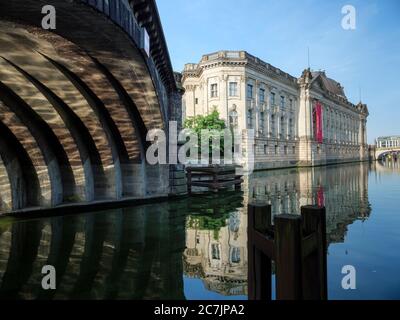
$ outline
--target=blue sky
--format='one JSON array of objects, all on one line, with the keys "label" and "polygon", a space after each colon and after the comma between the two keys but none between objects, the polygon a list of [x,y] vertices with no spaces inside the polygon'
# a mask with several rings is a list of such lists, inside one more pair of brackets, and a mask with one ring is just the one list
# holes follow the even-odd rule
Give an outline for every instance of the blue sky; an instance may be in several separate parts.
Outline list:
[{"label": "blue sky", "polygon": [[[198,62],[203,54],[221,50],[244,50],[297,77],[307,65],[307,47],[310,47],[310,65],[313,70],[325,70],[328,76],[338,81],[344,86],[347,97],[354,103],[358,103],[361,89],[362,101],[368,104],[370,115],[368,123],[368,139],[371,144],[377,136],[400,134],[400,0],[359,0],[355,1],[287,0],[157,0],[159,10],[173,65],[176,71],[181,71],[185,63]],[[348,4],[356,8],[356,30],[345,30],[341,27],[342,7]]]}]

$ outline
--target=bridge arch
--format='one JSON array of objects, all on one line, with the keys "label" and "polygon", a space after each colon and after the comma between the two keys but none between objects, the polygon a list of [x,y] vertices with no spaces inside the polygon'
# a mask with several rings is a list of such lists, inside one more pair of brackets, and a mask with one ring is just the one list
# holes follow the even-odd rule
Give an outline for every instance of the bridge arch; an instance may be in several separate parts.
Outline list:
[{"label": "bridge arch", "polygon": [[38,177],[33,164],[29,156],[17,138],[13,134],[9,128],[0,120],[0,156],[5,167],[8,173],[9,181],[12,193],[12,209],[17,210],[25,207],[34,206],[38,206],[40,203],[40,190]]},{"label": "bridge arch", "polygon": [[400,147],[396,148],[394,148],[382,149],[380,148],[376,149],[375,154],[376,159],[378,160],[382,160],[382,158],[389,155],[393,157],[394,156],[398,158],[396,159],[400,159]]},{"label": "bridge arch", "polygon": [[[2,112],[3,116],[7,115],[7,108],[27,127],[40,150],[37,152],[43,155],[44,161],[39,161],[39,166],[45,167],[50,177],[50,182],[46,184],[51,186],[51,199],[52,205],[56,205],[60,203],[66,198],[72,195],[74,191],[74,180],[69,163],[64,150],[54,134],[47,124],[21,98],[6,85],[0,81],[0,101],[2,101]],[[19,141],[24,140],[23,136],[19,136]],[[13,126],[10,122],[9,127],[12,128]],[[37,159],[41,159],[39,154]],[[4,117],[3,121],[8,120]]]},{"label": "bridge arch", "polygon": [[[0,56],[5,58],[0,60],[0,81],[3,85],[2,97],[5,107],[20,120],[42,156],[44,166],[48,173],[48,183],[51,187],[51,206],[69,202],[77,202],[97,200],[107,201],[168,195],[170,191],[169,180],[169,166],[148,167],[145,157],[147,131],[154,129],[168,129],[168,121],[175,112],[174,106],[179,103],[179,95],[154,0],[140,1],[117,0],[113,1],[49,0],[46,4],[55,5],[57,12],[57,29],[49,31],[41,28],[43,1],[31,0],[15,0],[0,3]],[[150,50],[146,50],[143,40],[147,33],[150,39]],[[4,126],[12,128],[14,119],[9,120]],[[7,191],[2,191],[0,199],[7,199]],[[39,194],[45,193],[43,186],[39,185]],[[27,143],[21,143],[23,148],[29,148]],[[21,140],[21,135],[15,135],[17,140]],[[2,189],[7,179],[2,179]]]}]

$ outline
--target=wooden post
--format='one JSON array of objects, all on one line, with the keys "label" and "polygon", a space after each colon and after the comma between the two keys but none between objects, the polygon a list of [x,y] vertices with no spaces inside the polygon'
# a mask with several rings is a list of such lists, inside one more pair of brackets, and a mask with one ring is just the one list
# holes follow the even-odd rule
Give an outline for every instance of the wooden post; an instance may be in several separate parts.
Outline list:
[{"label": "wooden post", "polygon": [[255,246],[253,241],[253,236],[255,232],[265,233],[265,231],[271,226],[271,206],[264,204],[249,204],[248,207],[248,296],[249,300],[271,300],[271,259],[262,253],[262,251]]},{"label": "wooden post", "polygon": [[276,289],[276,296],[277,300],[302,300],[302,284],[301,261],[301,224],[302,220],[299,215],[282,214],[275,216],[274,220],[275,228],[275,237]]},{"label": "wooden post", "polygon": [[187,168],[187,178],[188,192],[189,196],[192,192],[192,173],[190,168]]},{"label": "wooden post", "polygon": [[303,273],[302,277],[303,285],[303,299],[312,300],[327,300],[327,260],[326,256],[327,252],[326,229],[326,214],[325,207],[313,206],[304,206],[300,208],[303,221],[303,237],[313,237],[315,244],[315,250],[307,256],[303,256]]},{"label": "wooden post", "polygon": [[214,171],[213,169],[212,174],[212,180],[213,178],[212,186],[212,190],[215,194],[216,193],[219,191],[218,184],[218,171],[216,170]]}]

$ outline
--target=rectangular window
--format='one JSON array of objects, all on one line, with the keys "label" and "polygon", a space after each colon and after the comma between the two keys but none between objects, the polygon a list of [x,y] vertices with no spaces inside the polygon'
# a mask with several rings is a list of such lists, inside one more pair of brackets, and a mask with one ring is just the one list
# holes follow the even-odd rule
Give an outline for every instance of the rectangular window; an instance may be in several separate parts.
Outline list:
[{"label": "rectangular window", "polygon": [[234,263],[240,263],[241,258],[240,257],[240,248],[236,247],[233,247],[231,252],[231,262]]},{"label": "rectangular window", "polygon": [[270,98],[270,102],[271,106],[274,106],[275,104],[275,93],[271,92]]},{"label": "rectangular window", "polygon": [[268,149],[268,145],[264,145],[264,153],[266,156]]},{"label": "rectangular window", "polygon": [[218,244],[212,244],[212,259],[216,260],[220,260],[220,253]]},{"label": "rectangular window", "polygon": [[264,131],[265,118],[264,113],[264,112],[260,112],[260,116],[259,121],[260,119],[259,128],[261,133],[265,132]]},{"label": "rectangular window", "polygon": [[287,155],[287,146],[284,146],[284,154]]},{"label": "rectangular window", "polygon": [[230,82],[229,85],[229,95],[230,97],[234,97],[238,96],[238,93],[237,82]]},{"label": "rectangular window", "polygon": [[216,84],[212,84],[211,87],[211,98],[218,97],[218,85]]},{"label": "rectangular window", "polygon": [[278,147],[279,146],[275,145],[275,154],[278,154]]},{"label": "rectangular window", "polygon": [[247,95],[248,99],[253,99],[253,86],[252,84],[248,84],[247,87]]},{"label": "rectangular window", "polygon": [[252,129],[253,127],[253,114],[251,109],[249,109],[247,113],[247,119],[248,129]]},{"label": "rectangular window", "polygon": [[275,135],[275,115],[271,115],[271,125],[270,132],[272,137],[276,136]]},{"label": "rectangular window", "polygon": [[281,96],[281,102],[280,100],[281,108],[282,109],[286,108],[285,107],[285,97],[283,96]]},{"label": "rectangular window", "polygon": [[292,150],[293,154],[296,154],[296,147],[294,146],[293,145]]},{"label": "rectangular window", "polygon": [[195,98],[195,103],[197,106],[198,102],[198,98]]},{"label": "rectangular window", "polygon": [[292,138],[293,138],[293,120],[291,119],[289,119],[289,137]]},{"label": "rectangular window", "polygon": [[259,100],[260,104],[263,104],[265,101],[265,91],[264,89],[260,89],[259,92]]},{"label": "rectangular window", "polygon": [[291,98],[289,101],[290,110],[293,111],[293,101]]},{"label": "rectangular window", "polygon": [[280,120],[280,137],[283,138],[284,138],[285,129],[284,126],[285,124],[284,117],[281,117]]}]

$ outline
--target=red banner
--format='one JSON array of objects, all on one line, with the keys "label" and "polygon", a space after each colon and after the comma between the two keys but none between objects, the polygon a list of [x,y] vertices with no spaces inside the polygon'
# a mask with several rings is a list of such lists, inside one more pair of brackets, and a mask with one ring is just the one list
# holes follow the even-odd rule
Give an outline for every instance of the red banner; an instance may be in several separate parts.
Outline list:
[{"label": "red banner", "polygon": [[325,204],[324,194],[324,190],[322,186],[319,186],[317,193],[317,204],[319,207],[323,207]]},{"label": "red banner", "polygon": [[316,140],[318,143],[322,143],[323,141],[322,119],[322,108],[321,104],[317,101],[313,111],[314,125],[314,136]]}]

